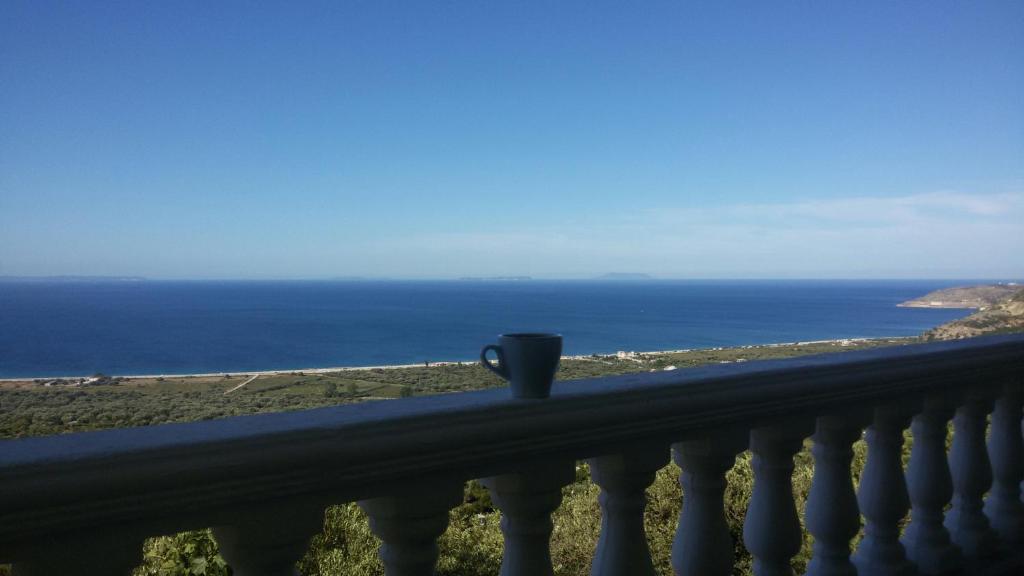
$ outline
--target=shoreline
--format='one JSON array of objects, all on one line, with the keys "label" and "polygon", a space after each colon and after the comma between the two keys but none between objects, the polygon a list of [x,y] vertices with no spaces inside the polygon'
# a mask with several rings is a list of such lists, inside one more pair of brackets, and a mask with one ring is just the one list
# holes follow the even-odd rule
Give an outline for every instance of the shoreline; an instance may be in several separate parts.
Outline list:
[{"label": "shoreline", "polygon": [[[133,379],[177,378],[204,378],[230,376],[251,376],[284,375],[296,373],[311,374],[319,374],[352,371],[405,369],[471,365],[478,364],[479,360],[452,360],[425,363],[373,365],[367,366],[347,366],[246,371],[229,371],[198,373],[134,374],[127,375],[104,374],[110,378]],[[634,359],[641,356],[653,356],[733,349],[774,348],[788,346],[801,346],[821,344],[837,344],[844,346],[854,343],[881,341],[903,341],[915,339],[916,336],[870,337],[842,338],[729,346],[650,351],[619,351],[612,353],[599,354],[569,355],[562,356],[561,360],[587,361],[597,358],[611,358]],[[40,380],[80,379],[85,380],[93,379],[93,375],[79,375],[7,377],[0,378],[0,383],[29,382]]]}]

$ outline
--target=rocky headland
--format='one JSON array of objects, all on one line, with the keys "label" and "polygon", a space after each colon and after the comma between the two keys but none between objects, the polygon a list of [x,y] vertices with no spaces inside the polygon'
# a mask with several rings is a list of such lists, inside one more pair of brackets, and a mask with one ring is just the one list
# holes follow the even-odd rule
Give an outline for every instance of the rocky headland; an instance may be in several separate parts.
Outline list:
[{"label": "rocky headland", "polygon": [[1024,286],[1013,283],[995,284],[947,288],[931,292],[921,297],[901,303],[900,307],[945,308],[972,308],[984,310],[1001,302],[1023,289]]},{"label": "rocky headland", "polygon": [[985,334],[1007,333],[1024,331],[1024,286],[1013,283],[951,288],[932,292],[920,298],[901,303],[900,306],[915,307],[958,308],[972,308],[978,310],[966,317],[943,324],[924,333],[923,338],[927,340],[944,340],[968,338]]}]

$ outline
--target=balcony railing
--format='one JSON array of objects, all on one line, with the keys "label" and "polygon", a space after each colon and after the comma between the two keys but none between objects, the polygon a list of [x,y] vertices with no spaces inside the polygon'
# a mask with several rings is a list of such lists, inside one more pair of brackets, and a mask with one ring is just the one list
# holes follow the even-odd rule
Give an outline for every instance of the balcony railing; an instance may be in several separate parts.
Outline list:
[{"label": "balcony railing", "polygon": [[[804,519],[815,545],[807,574],[1014,573],[1024,541],[1022,406],[1024,336],[997,337],[557,383],[549,400],[515,400],[502,389],[366,403],[303,411],[0,442],[0,561],[13,562],[16,575],[125,574],[138,563],[144,537],[212,526],[225,560],[242,576],[292,574],[312,535],[320,531],[324,506],[358,500],[382,542],[380,555],[388,575],[431,575],[450,508],[461,502],[465,480],[481,478],[501,512],[505,544],[502,575],[550,575],[550,514],[559,506],[562,487],[574,480],[575,462],[586,459],[601,490],[602,526],[591,574],[603,576],[654,574],[643,529],[644,491],[671,455],[680,466],[684,498],[672,555],[672,567],[680,575],[730,575],[734,547],[723,514],[724,475],[741,451],[752,450],[755,482],[742,536],[758,575],[788,574],[803,537],[791,488],[794,455],[811,436],[816,469]],[[851,446],[865,431],[869,455],[856,493],[851,477]],[[901,462],[904,430],[911,427],[914,445],[906,471]],[[865,534],[851,555],[851,541],[861,528]],[[951,450],[946,449],[948,421],[954,428]]]}]

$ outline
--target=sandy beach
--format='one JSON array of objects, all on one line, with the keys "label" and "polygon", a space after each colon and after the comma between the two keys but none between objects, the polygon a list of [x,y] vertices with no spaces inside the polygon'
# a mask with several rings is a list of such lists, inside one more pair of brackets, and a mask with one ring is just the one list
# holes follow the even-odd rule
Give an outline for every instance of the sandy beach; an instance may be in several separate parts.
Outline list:
[{"label": "sandy beach", "polygon": [[[127,379],[184,378],[200,378],[221,377],[225,375],[249,377],[295,374],[320,374],[353,371],[378,370],[392,370],[429,367],[458,366],[478,363],[477,359],[469,359],[410,364],[401,364],[284,369],[256,371],[245,371],[190,373],[118,374],[104,374],[109,377]],[[582,361],[612,358],[625,359],[636,359],[701,351],[719,351],[727,349],[740,350],[744,349],[790,347],[823,344],[833,344],[839,346],[848,346],[858,343],[880,341],[906,341],[907,337],[894,336],[890,337],[832,339],[808,341],[783,342],[726,347],[698,348],[650,351],[618,351],[614,353],[599,353],[584,355],[564,355],[561,360],[571,360]],[[0,378],[0,382],[21,382],[42,380],[75,379],[90,380],[94,375],[73,374],[75,375],[7,378]]]}]

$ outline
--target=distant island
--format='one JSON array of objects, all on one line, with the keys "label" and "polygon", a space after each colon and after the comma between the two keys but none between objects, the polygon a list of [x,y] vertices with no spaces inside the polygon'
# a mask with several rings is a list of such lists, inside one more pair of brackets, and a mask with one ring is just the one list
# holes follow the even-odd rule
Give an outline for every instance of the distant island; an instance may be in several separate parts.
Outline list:
[{"label": "distant island", "polygon": [[651,275],[644,273],[635,273],[611,272],[598,277],[598,279],[611,280],[643,280],[652,279]]},{"label": "distant island", "polygon": [[490,276],[488,277],[462,277],[458,279],[461,281],[528,281],[534,279],[529,276]]},{"label": "distant island", "polygon": [[979,310],[966,317],[943,324],[924,333],[923,338],[927,340],[943,340],[967,338],[987,334],[1017,332],[1024,331],[1024,286],[1014,283],[998,284],[958,287],[935,291],[922,297],[904,302],[898,305],[904,307],[931,308],[969,308]]},{"label": "distant island", "polygon": [[100,276],[78,275],[55,275],[53,276],[0,276],[0,282],[139,282],[148,280],[144,277],[136,276]]}]

